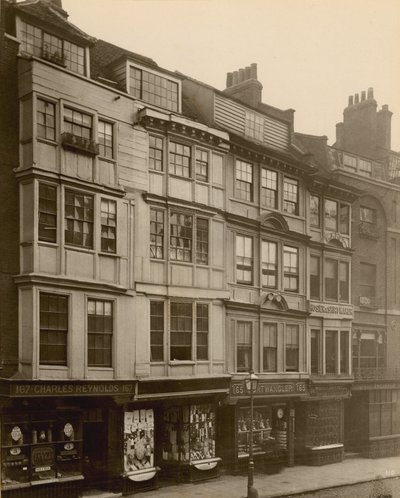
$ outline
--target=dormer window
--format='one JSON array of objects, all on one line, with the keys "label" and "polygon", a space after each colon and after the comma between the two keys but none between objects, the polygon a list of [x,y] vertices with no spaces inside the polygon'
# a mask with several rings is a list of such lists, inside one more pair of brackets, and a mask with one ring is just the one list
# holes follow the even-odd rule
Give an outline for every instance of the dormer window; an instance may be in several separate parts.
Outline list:
[{"label": "dormer window", "polygon": [[21,24],[21,50],[34,56],[42,58],[65,67],[71,71],[80,74],[85,74],[85,49],[69,41],[64,40],[51,34],[47,33],[41,29],[22,21]]},{"label": "dormer window", "polygon": [[138,67],[130,66],[129,85],[129,93],[135,97],[146,102],[172,111],[179,112],[179,83],[176,81]]}]

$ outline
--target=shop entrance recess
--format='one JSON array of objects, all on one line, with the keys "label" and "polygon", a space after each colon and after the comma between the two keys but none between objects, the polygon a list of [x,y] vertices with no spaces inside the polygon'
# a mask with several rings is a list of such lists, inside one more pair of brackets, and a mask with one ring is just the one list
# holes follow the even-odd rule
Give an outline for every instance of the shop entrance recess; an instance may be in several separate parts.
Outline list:
[{"label": "shop entrance recess", "polygon": [[84,447],[83,470],[85,478],[85,488],[107,489],[109,485],[107,477],[107,451],[108,441],[107,418],[106,411],[100,408],[87,409],[84,413],[83,431]]}]

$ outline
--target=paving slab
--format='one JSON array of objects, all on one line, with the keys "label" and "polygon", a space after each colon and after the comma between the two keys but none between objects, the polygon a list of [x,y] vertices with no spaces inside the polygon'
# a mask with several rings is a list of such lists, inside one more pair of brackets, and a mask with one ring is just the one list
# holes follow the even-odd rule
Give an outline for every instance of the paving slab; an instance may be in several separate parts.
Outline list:
[{"label": "paving slab", "polygon": [[[306,466],[297,466],[283,469],[279,474],[255,474],[254,483],[259,493],[259,498],[275,498],[324,489],[365,482],[400,477],[400,457],[391,457],[389,458],[376,459],[356,458],[346,459],[342,462],[318,467]],[[190,484],[182,484],[161,488],[157,490],[140,493],[142,498],[244,498],[247,493],[247,477],[243,475],[238,476],[224,475],[213,480]]]}]

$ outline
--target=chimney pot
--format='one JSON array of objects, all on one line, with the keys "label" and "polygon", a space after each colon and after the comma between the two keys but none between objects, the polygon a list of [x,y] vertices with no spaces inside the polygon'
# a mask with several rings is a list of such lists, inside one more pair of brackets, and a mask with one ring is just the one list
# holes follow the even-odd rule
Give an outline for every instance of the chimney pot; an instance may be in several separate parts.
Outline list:
[{"label": "chimney pot", "polygon": [[239,71],[239,83],[243,82],[245,79],[245,70],[244,68],[240,68]]},{"label": "chimney pot", "polygon": [[227,74],[226,81],[226,86],[227,88],[232,86],[233,82],[233,76],[232,72],[228,72]]},{"label": "chimney pot", "polygon": [[348,105],[351,106],[353,105],[353,97],[351,94],[348,99]]},{"label": "chimney pot", "polygon": [[251,70],[250,66],[246,66],[245,69],[245,80],[247,80],[251,79]]},{"label": "chimney pot", "polygon": [[389,108],[387,104],[383,105],[382,106],[382,111],[389,111]]},{"label": "chimney pot", "polygon": [[359,93],[355,94],[354,101],[355,104],[358,104],[359,102],[359,94],[357,94]]},{"label": "chimney pot", "polygon": [[370,88],[368,88],[367,98],[369,99],[373,99],[374,98],[374,94],[373,89],[371,86]]},{"label": "chimney pot", "polygon": [[236,85],[238,83],[239,79],[239,75],[238,71],[234,71],[233,74],[233,85]]},{"label": "chimney pot", "polygon": [[256,79],[257,81],[257,63],[252,63],[250,67],[251,69],[251,77],[252,79]]},{"label": "chimney pot", "polygon": [[361,101],[365,101],[366,99],[366,93],[367,92],[363,91],[361,93]]}]

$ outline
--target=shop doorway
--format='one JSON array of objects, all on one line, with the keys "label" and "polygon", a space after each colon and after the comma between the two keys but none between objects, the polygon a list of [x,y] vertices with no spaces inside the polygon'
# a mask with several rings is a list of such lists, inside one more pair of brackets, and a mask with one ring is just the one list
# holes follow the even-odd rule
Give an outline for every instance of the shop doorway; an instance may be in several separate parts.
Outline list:
[{"label": "shop doorway", "polygon": [[355,392],[350,399],[345,399],[344,410],[344,445],[346,453],[362,453],[366,446],[368,441],[368,392]]},{"label": "shop doorway", "polygon": [[84,415],[83,432],[83,470],[85,478],[86,487],[104,490],[108,489],[107,470],[107,448],[108,436],[106,414],[103,409],[96,408],[87,410]]}]

